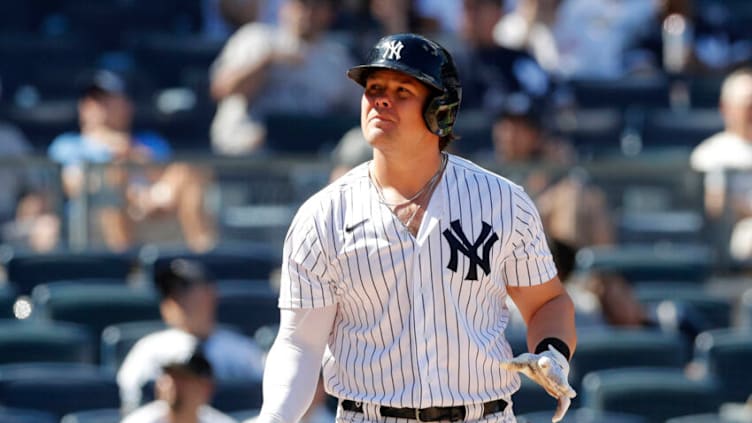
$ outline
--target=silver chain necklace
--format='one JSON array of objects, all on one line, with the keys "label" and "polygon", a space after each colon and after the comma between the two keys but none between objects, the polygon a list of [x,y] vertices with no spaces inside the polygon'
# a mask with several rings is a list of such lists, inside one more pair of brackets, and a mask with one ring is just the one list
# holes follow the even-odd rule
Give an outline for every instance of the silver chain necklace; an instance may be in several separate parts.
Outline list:
[{"label": "silver chain necklace", "polygon": [[[372,174],[369,166],[368,171],[370,179],[374,182],[374,186],[378,195],[380,202],[391,209],[396,216],[396,212],[394,209],[401,206],[407,205],[420,197],[424,193],[433,189],[443,172],[448,160],[446,154],[441,153],[441,163],[436,172],[417,193],[401,202],[395,203],[391,203],[387,202],[383,194],[383,189],[375,175]],[[420,208],[420,204],[416,204],[416,206],[408,219],[403,225],[409,230],[410,225],[417,214],[417,212]]]}]

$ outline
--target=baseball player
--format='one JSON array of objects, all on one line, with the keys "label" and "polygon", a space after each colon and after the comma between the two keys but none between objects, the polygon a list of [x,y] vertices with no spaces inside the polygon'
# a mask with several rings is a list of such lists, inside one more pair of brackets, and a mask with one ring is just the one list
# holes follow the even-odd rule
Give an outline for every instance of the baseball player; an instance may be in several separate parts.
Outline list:
[{"label": "baseball player", "polygon": [[[511,400],[520,383],[518,372],[526,374],[560,401],[553,421],[561,420],[575,394],[567,381],[568,361],[576,345],[573,304],[559,281],[534,204],[519,186],[470,162],[442,151],[454,139],[452,131],[461,99],[460,82],[451,55],[437,43],[416,34],[397,34],[382,38],[370,51],[367,64],[349,69],[348,76],[365,88],[361,103],[361,125],[364,136],[374,149],[373,159],[358,166],[307,200],[294,218],[285,241],[280,291],[281,328],[266,361],[260,422],[296,422],[311,400],[322,364],[326,391],[338,399],[337,422],[360,422],[438,421],[515,422]],[[507,297],[515,302],[528,326],[528,344],[531,352],[514,358],[504,333],[509,317]]]}]

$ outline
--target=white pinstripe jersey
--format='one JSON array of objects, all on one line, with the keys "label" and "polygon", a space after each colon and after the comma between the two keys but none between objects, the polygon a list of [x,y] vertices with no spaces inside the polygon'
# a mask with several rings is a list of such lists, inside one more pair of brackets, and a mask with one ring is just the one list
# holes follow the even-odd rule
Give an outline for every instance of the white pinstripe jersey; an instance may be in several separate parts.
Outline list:
[{"label": "white pinstripe jersey", "polygon": [[280,308],[308,308],[339,304],[323,362],[326,391],[337,397],[396,407],[424,407],[468,404],[509,397],[519,386],[519,377],[500,369],[499,362],[513,355],[503,334],[510,314],[506,306],[506,286],[533,285],[551,280],[556,274],[537,210],[521,187],[464,159],[450,155],[444,174],[427,207],[417,237],[412,236],[386,205],[382,204],[368,176],[367,163],[356,168],[306,201],[294,218],[285,241],[279,303]]}]

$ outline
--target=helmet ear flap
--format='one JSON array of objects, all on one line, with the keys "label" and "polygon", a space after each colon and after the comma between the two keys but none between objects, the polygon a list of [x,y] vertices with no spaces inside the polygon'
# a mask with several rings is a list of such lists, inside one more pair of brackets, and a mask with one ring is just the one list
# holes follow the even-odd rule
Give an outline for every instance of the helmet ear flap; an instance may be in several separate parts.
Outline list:
[{"label": "helmet ear flap", "polygon": [[429,130],[440,137],[448,136],[452,131],[459,107],[459,99],[452,96],[445,92],[443,94],[435,96],[428,101],[423,113],[424,119]]}]

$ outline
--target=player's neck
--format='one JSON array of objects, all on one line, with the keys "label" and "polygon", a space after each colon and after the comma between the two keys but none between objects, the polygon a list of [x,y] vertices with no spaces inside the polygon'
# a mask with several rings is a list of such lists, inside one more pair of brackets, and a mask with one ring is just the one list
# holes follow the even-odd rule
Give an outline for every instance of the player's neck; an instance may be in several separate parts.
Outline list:
[{"label": "player's neck", "polygon": [[429,152],[425,154],[405,155],[398,157],[384,155],[376,151],[370,168],[371,175],[387,193],[398,194],[404,198],[409,198],[422,188],[435,176],[442,164],[442,154],[437,151]]}]

